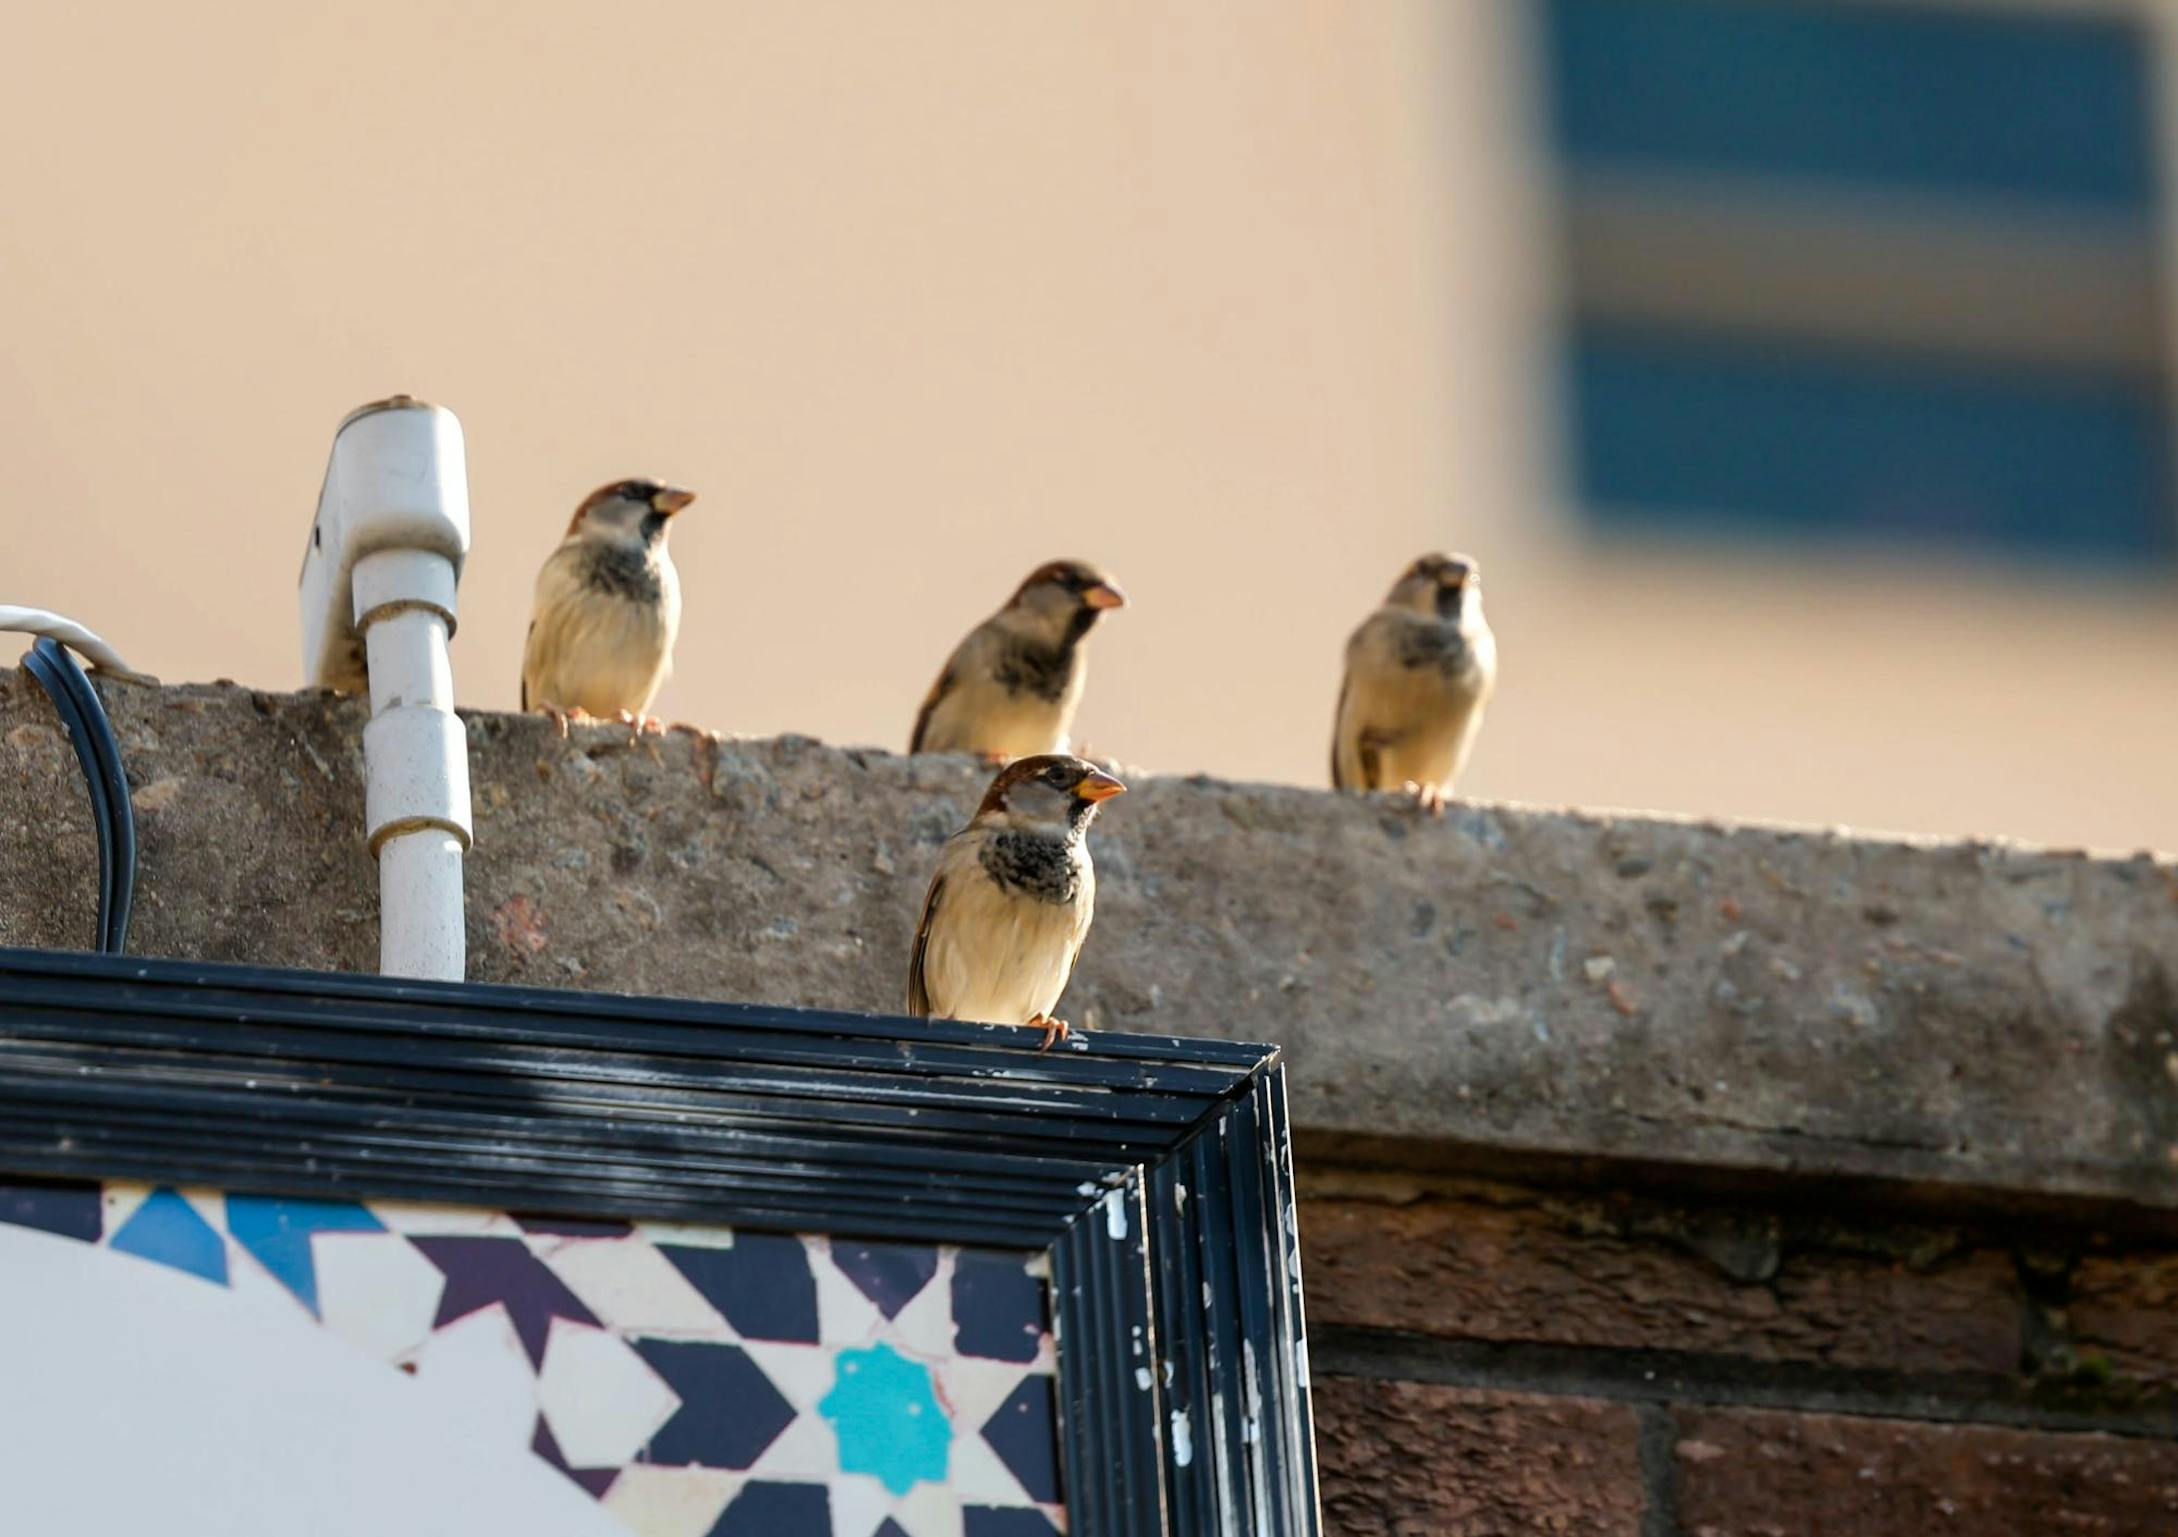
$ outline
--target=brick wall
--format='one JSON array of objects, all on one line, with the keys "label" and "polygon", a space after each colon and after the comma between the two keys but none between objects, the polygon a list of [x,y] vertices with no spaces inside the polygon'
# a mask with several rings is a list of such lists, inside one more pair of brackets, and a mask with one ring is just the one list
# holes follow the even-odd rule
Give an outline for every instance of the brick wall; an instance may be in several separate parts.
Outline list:
[{"label": "brick wall", "polygon": [[1701,1205],[1319,1172],[1302,1207],[1327,1526],[1338,1537],[1554,1533],[1574,1537],[1883,1537],[2164,1534],[2178,1531],[2178,1246],[2161,1248],[2094,1232],[1939,1226],[1881,1215]]}]

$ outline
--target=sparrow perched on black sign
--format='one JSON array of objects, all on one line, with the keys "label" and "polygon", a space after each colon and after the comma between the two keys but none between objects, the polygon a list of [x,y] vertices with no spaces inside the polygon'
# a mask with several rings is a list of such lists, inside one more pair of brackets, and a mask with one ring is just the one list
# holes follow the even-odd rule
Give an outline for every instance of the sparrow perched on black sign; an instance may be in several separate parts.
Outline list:
[{"label": "sparrow perched on black sign", "polygon": [[1040,755],[1016,760],[996,774],[968,827],[945,842],[923,907],[910,962],[906,1004],[908,1014],[1028,1026],[1043,1031],[1042,1050],[1068,1034],[1067,1022],[1053,1017],[1092,922],[1096,879],[1085,836],[1100,804],[1126,788],[1118,779],[1073,756]]},{"label": "sparrow perched on black sign", "polygon": [[1347,646],[1345,677],[1337,709],[1332,750],[1332,781],[1335,789],[1363,791],[1404,787],[1431,811],[1440,811],[1473,745],[1497,676],[1496,640],[1483,614],[1479,568],[1464,555],[1430,554],[1415,561],[1394,586],[1383,605],[1354,632]]},{"label": "sparrow perched on black sign", "polygon": [[1004,607],[969,633],[955,650],[921,706],[911,737],[909,752],[971,752],[995,762],[1068,750],[1068,733],[1086,681],[1086,661],[1082,643],[1103,612],[1125,606],[1125,596],[1112,580],[1087,562],[1064,560],[1042,565],[1026,579]]},{"label": "sparrow perched on black sign", "polygon": [[670,521],[696,498],[694,493],[640,478],[612,483],[592,493],[576,512],[561,543],[547,559],[537,578],[522,673],[521,708],[553,714],[564,732],[569,714],[616,718],[634,727],[653,724],[645,714],[669,672],[681,607],[678,577],[666,545]]}]

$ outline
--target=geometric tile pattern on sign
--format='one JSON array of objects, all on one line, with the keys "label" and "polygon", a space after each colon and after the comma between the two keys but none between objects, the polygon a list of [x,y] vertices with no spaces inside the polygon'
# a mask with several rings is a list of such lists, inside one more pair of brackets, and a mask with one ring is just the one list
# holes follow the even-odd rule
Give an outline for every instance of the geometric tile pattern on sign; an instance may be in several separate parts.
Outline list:
[{"label": "geometric tile pattern on sign", "polygon": [[1040,1258],[1022,1253],[753,1232],[661,1222],[598,1222],[399,1202],[330,1202],[115,1182],[102,1186],[0,1182],[0,1220],[100,1245],[136,1261],[164,1264],[231,1290],[238,1305],[297,1311],[415,1378],[416,1390],[456,1400],[480,1436],[526,1447],[574,1480],[639,1537],[728,1537],[789,1532],[816,1537],[1047,1537],[1065,1530],[1057,1472],[1054,1353]]}]

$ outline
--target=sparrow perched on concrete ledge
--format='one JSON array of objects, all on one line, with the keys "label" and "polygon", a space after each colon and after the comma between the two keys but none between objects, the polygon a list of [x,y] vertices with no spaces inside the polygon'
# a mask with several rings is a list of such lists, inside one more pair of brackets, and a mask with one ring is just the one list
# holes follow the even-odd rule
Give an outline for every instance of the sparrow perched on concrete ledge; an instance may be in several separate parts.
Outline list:
[{"label": "sparrow perched on concrete ledge", "polygon": [[1347,646],[1345,677],[1337,709],[1332,750],[1332,782],[1336,789],[1364,791],[1404,787],[1431,811],[1439,813],[1473,745],[1495,682],[1497,663],[1495,639],[1484,616],[1478,566],[1468,556],[1433,554],[1420,557],[1398,580],[1383,605],[1354,632]]},{"label": "sparrow perched on concrete ledge", "polygon": [[694,493],[637,478],[613,483],[593,492],[576,511],[562,542],[546,561],[537,579],[523,665],[521,707],[553,715],[564,733],[571,714],[616,718],[638,730],[657,725],[646,713],[669,671],[681,606],[677,573],[666,547],[669,522],[695,499]]},{"label": "sparrow perched on concrete ledge", "polygon": [[1125,606],[1125,596],[1112,580],[1087,562],[1064,560],[1042,565],[1027,578],[1004,607],[969,633],[955,650],[921,706],[911,737],[909,752],[972,752],[995,762],[1067,750],[1069,730],[1085,684],[1086,662],[1082,642],[1103,612]]},{"label": "sparrow perched on concrete ledge", "polygon": [[1096,879],[1085,836],[1100,803],[1126,789],[1118,779],[1073,756],[1040,755],[1015,760],[996,775],[968,827],[945,842],[923,906],[909,967],[906,1007],[909,1015],[1023,1025],[1043,1031],[1042,1050],[1069,1033],[1067,1022],[1053,1017],[1092,922]]}]

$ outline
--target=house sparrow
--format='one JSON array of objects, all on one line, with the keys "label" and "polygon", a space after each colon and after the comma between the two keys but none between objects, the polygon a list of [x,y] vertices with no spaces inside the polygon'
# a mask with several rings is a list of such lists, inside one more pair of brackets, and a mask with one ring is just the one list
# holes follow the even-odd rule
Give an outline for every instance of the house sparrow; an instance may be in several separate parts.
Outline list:
[{"label": "house sparrow", "polygon": [[1071,755],[1039,755],[1016,760],[997,773],[967,828],[946,841],[924,903],[909,965],[906,1008],[909,1015],[1023,1025],[1043,1031],[1042,1050],[1070,1033],[1066,1022],[1051,1016],[1070,979],[1092,921],[1096,879],[1085,836],[1100,803],[1126,789],[1118,779]]},{"label": "house sparrow", "polygon": [[969,633],[952,654],[922,705],[911,736],[909,752],[974,752],[993,762],[1067,750],[1069,730],[1085,684],[1086,662],[1081,643],[1103,612],[1125,606],[1125,595],[1108,577],[1087,562],[1063,560],[1042,565],[1027,578],[1004,607]]},{"label": "house sparrow", "polygon": [[645,714],[668,673],[680,616],[679,580],[666,546],[669,521],[693,501],[695,493],[637,479],[612,483],[592,493],[578,508],[559,547],[546,559],[537,579],[522,671],[521,708],[552,714],[564,735],[570,714],[613,717],[637,730],[657,725]]},{"label": "house sparrow", "polygon": [[1347,646],[1345,675],[1336,715],[1332,753],[1332,782],[1336,789],[1365,791],[1403,786],[1429,810],[1440,813],[1477,735],[1496,678],[1495,638],[1484,616],[1478,566],[1468,556],[1433,554],[1420,557],[1398,580],[1383,605],[1354,632]]}]

